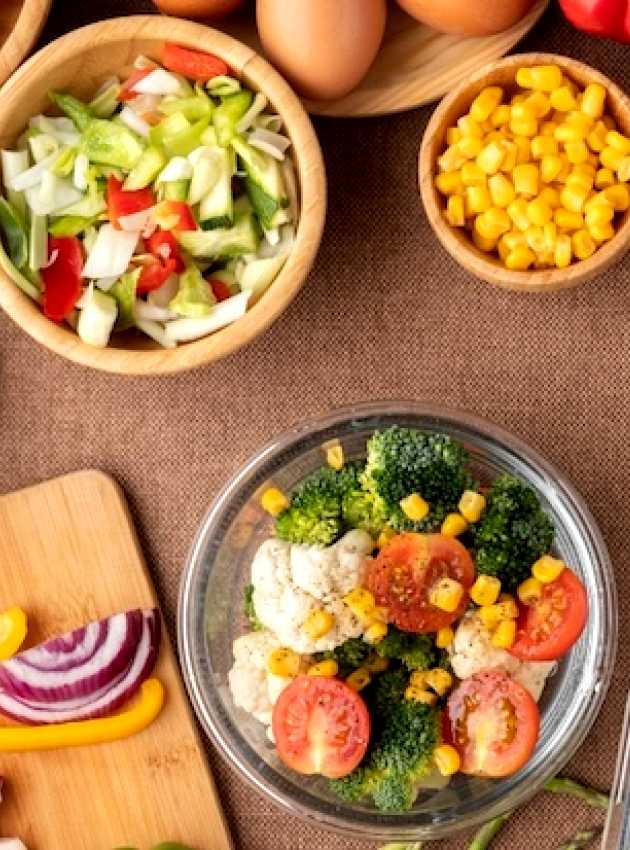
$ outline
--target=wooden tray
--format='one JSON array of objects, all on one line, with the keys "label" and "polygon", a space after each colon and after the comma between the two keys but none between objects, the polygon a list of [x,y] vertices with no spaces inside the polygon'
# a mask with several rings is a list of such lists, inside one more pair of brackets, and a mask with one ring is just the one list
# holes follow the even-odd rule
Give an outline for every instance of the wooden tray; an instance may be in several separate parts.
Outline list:
[{"label": "wooden tray", "polygon": [[[232,847],[211,775],[206,764],[168,636],[164,635],[156,673],[165,685],[167,702],[160,716],[146,731],[125,741],[79,749],[27,754],[0,754],[0,772],[6,777],[5,800],[0,806],[0,835],[21,837],[30,850],[101,850],[132,846],[145,850],[163,840],[182,841],[198,850],[228,850]],[[0,611],[15,604],[26,609],[30,620],[29,643],[121,610],[156,605],[155,595],[122,493],[109,476],[86,470],[0,498]]]},{"label": "wooden tray", "polygon": [[[370,71],[358,88],[342,99],[332,102],[306,101],[306,107],[313,114],[333,117],[354,117],[389,114],[415,108],[440,98],[474,71],[487,63],[504,56],[536,23],[547,7],[549,0],[539,0],[529,12],[516,26],[495,36],[464,39],[457,36],[443,34],[420,24],[405,13],[394,3],[390,4],[387,30],[381,50]],[[226,19],[220,27],[259,51],[263,52],[251,14]]]},{"label": "wooden tray", "polygon": [[52,0],[0,0],[0,84],[4,82],[28,54],[35,43],[44,25],[52,4]]}]

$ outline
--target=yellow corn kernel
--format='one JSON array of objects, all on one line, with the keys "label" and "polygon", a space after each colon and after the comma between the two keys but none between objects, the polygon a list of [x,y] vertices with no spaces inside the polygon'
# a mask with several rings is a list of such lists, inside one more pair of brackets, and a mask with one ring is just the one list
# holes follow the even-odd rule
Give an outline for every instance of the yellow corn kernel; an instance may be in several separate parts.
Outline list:
[{"label": "yellow corn kernel", "polygon": [[601,193],[612,205],[616,212],[623,212],[627,210],[630,205],[630,189],[626,184],[618,183],[604,189]]},{"label": "yellow corn kernel", "polygon": [[539,169],[535,164],[531,163],[517,165],[513,171],[513,179],[515,191],[519,194],[534,196],[538,193],[539,187]]},{"label": "yellow corn kernel", "polygon": [[564,208],[572,212],[580,213],[583,209],[589,194],[589,190],[574,184],[564,185],[564,187],[561,192],[561,202]]},{"label": "yellow corn kernel", "polygon": [[544,136],[540,135],[533,138],[531,142],[531,154],[534,160],[539,160],[546,156],[556,154],[558,153],[558,142],[553,136]]},{"label": "yellow corn kernel", "polygon": [[504,139],[499,143],[504,150],[505,154],[500,170],[500,171],[504,173],[510,174],[517,163],[518,148],[514,141]]},{"label": "yellow corn kernel", "polygon": [[558,66],[554,65],[548,65],[544,66],[540,66],[524,67],[517,70],[516,77],[516,82],[519,87],[527,89],[533,89],[537,91],[552,92],[562,86],[563,80],[562,72]]},{"label": "yellow corn kernel", "polygon": [[541,227],[546,223],[552,220],[553,216],[553,208],[543,199],[538,197],[529,202],[527,210],[528,217],[533,225]]},{"label": "yellow corn kernel", "polygon": [[587,135],[586,140],[589,147],[594,153],[600,153],[607,145],[606,139],[609,131],[605,124],[601,121],[597,121]]},{"label": "yellow corn kernel", "polygon": [[368,670],[364,667],[360,667],[351,673],[345,680],[346,684],[354,691],[358,692],[364,689],[371,681],[371,676]]},{"label": "yellow corn kernel", "polygon": [[486,186],[467,186],[464,193],[465,201],[465,211],[467,217],[485,212],[493,205],[489,191]]},{"label": "yellow corn kernel", "polygon": [[452,171],[457,171],[463,165],[467,158],[462,152],[459,147],[460,142],[447,148],[444,152],[438,159],[438,165],[441,171],[449,172]]},{"label": "yellow corn kernel", "polygon": [[516,639],[517,626],[515,620],[503,620],[497,627],[491,637],[491,642],[494,647],[500,649],[508,649],[512,647]]},{"label": "yellow corn kernel", "polygon": [[499,615],[501,620],[517,619],[519,615],[519,610],[516,601],[512,595],[505,593],[501,593],[498,601],[495,606]]},{"label": "yellow corn kernel", "polygon": [[556,179],[562,170],[563,165],[563,161],[560,155],[556,154],[547,154],[542,156],[540,164],[540,177],[543,183],[551,183]]},{"label": "yellow corn kernel", "polygon": [[556,183],[563,183],[565,182],[573,167],[569,161],[565,152],[563,152],[559,155],[562,161],[562,168],[560,172],[556,178]]},{"label": "yellow corn kernel", "polygon": [[495,577],[487,575],[479,575],[477,578],[470,591],[470,596],[473,602],[479,606],[484,606],[493,605],[499,597],[501,590],[501,581]]},{"label": "yellow corn kernel", "polygon": [[307,675],[317,677],[333,677],[337,675],[339,670],[338,663],[333,659],[328,659],[312,665],[307,669]]},{"label": "yellow corn kernel", "polygon": [[461,131],[456,127],[449,127],[446,132],[446,142],[447,146],[451,146],[458,143],[462,137]]},{"label": "yellow corn kernel", "polygon": [[486,506],[486,499],[482,493],[470,490],[465,490],[461,496],[458,504],[458,508],[463,517],[470,523],[478,522]]},{"label": "yellow corn kernel", "polygon": [[558,190],[550,186],[545,186],[540,192],[538,196],[540,199],[545,201],[553,210],[561,206],[560,197]]},{"label": "yellow corn kernel", "polygon": [[630,156],[625,156],[619,164],[616,170],[618,179],[621,183],[625,183],[630,181]]},{"label": "yellow corn kernel", "polygon": [[542,254],[547,251],[547,244],[542,226],[531,226],[525,233],[526,242],[529,248],[537,255]]},{"label": "yellow corn kernel", "polygon": [[522,232],[512,230],[502,236],[497,246],[500,258],[504,261],[507,257],[515,248],[520,246],[527,247],[527,242],[525,236]]},{"label": "yellow corn kernel", "polygon": [[437,189],[440,193],[446,196],[461,193],[464,187],[462,179],[462,174],[460,170],[450,171],[442,172],[436,175],[434,182]]},{"label": "yellow corn kernel", "polygon": [[[529,139],[539,134],[539,123],[535,117],[527,118],[517,118],[512,114],[510,121],[509,128],[513,135],[526,137]],[[513,113],[515,107],[513,107]]]},{"label": "yellow corn kernel", "polygon": [[503,97],[503,89],[497,86],[492,86],[483,89],[472,102],[470,109],[470,114],[473,119],[481,123],[487,120],[502,101]]},{"label": "yellow corn kernel", "polygon": [[343,446],[339,443],[328,446],[326,450],[326,459],[328,466],[337,471],[343,469],[345,463]]},{"label": "yellow corn kernel", "polygon": [[606,99],[606,90],[601,84],[595,83],[588,84],[584,91],[581,102],[581,110],[586,114],[592,118],[599,118],[603,115]]},{"label": "yellow corn kernel", "polygon": [[604,200],[590,206],[588,204],[584,217],[587,228],[595,226],[608,224],[614,220],[615,211],[611,204]]},{"label": "yellow corn kernel", "polygon": [[505,261],[506,268],[517,271],[523,271],[528,269],[536,261],[536,256],[527,246],[515,248],[506,258]]},{"label": "yellow corn kernel", "polygon": [[386,623],[377,621],[371,624],[366,630],[363,637],[365,641],[371,645],[375,645],[381,641],[387,635],[388,627]]},{"label": "yellow corn kernel", "polygon": [[565,121],[572,126],[577,127],[581,130],[583,139],[584,137],[585,140],[588,134],[594,126],[594,119],[583,112],[578,110],[569,112],[565,117]]},{"label": "yellow corn kernel", "polygon": [[370,673],[381,673],[388,669],[389,665],[389,659],[383,658],[375,653],[369,657],[363,666]]},{"label": "yellow corn kernel", "polygon": [[496,238],[511,229],[511,221],[509,216],[505,210],[495,206],[492,207],[484,213],[484,217],[489,228],[491,228]]},{"label": "yellow corn kernel", "polygon": [[427,670],[413,670],[410,676],[409,684],[416,687],[423,689],[425,688],[426,680]]},{"label": "yellow corn kernel", "polygon": [[484,143],[482,139],[474,136],[468,136],[462,138],[458,144],[458,150],[469,160],[476,158],[480,154],[484,147]]},{"label": "yellow corn kernel", "polygon": [[558,125],[554,133],[554,138],[560,143],[565,145],[569,143],[583,142],[586,137],[582,128],[578,125],[566,121]]},{"label": "yellow corn kernel", "polygon": [[482,138],[485,133],[479,123],[473,119],[470,115],[464,115],[457,120],[457,125],[462,137],[469,136],[474,136]]},{"label": "yellow corn kernel", "polygon": [[267,660],[267,667],[269,672],[274,675],[285,677],[295,677],[299,674],[301,659],[300,655],[292,650],[285,648],[278,648],[271,653]]},{"label": "yellow corn kernel", "polygon": [[565,152],[570,163],[575,164],[584,163],[588,161],[588,150],[586,144],[583,140],[578,141],[565,142]]},{"label": "yellow corn kernel", "polygon": [[516,160],[516,165],[524,164],[530,162],[531,158],[531,143],[530,139],[522,135],[518,135],[513,137],[513,142],[517,149]]},{"label": "yellow corn kernel", "polygon": [[313,640],[317,640],[327,634],[333,628],[335,620],[331,613],[324,609],[316,609],[307,617],[304,623],[304,629],[309,637]]},{"label": "yellow corn kernel", "polygon": [[455,638],[455,634],[453,629],[449,627],[444,627],[436,632],[436,646],[441,649],[446,649],[451,646]]},{"label": "yellow corn kernel", "polygon": [[490,238],[482,236],[476,229],[474,225],[472,233],[472,238],[474,245],[482,251],[489,253],[493,252],[497,247],[497,239]]},{"label": "yellow corn kernel", "polygon": [[431,604],[439,609],[448,613],[454,613],[458,608],[464,595],[464,588],[461,583],[451,578],[445,577],[434,584],[429,593],[429,600]]},{"label": "yellow corn kernel", "polygon": [[580,166],[576,166],[568,176],[566,181],[566,185],[574,184],[580,186],[590,192],[593,187],[594,183],[593,177],[583,173],[578,172],[574,169]]},{"label": "yellow corn kernel", "polygon": [[343,601],[353,614],[363,623],[369,626],[373,620],[373,614],[375,607],[375,599],[372,593],[364,587],[357,587],[344,597]]},{"label": "yellow corn kernel", "polygon": [[406,688],[404,696],[406,700],[418,702],[432,706],[436,705],[438,697],[435,693],[432,693],[414,685],[410,685]]},{"label": "yellow corn kernel", "polygon": [[550,99],[547,95],[541,92],[535,91],[531,94],[530,94],[524,102],[524,105],[528,108],[535,118],[540,119],[546,117],[552,110]]},{"label": "yellow corn kernel", "polygon": [[547,251],[553,253],[557,238],[557,225],[552,220],[543,225],[543,232],[546,248]]},{"label": "yellow corn kernel", "polygon": [[462,182],[464,186],[481,185],[485,186],[487,178],[485,174],[476,162],[468,161],[462,166],[460,174]]},{"label": "yellow corn kernel", "polygon": [[584,227],[584,219],[582,214],[578,212],[573,212],[564,208],[560,208],[554,211],[554,220],[558,227],[566,231],[572,231],[579,230]]},{"label": "yellow corn kernel", "polygon": [[406,517],[412,521],[419,521],[425,518],[429,512],[429,505],[418,493],[413,493],[400,501],[400,506]]},{"label": "yellow corn kernel", "polygon": [[577,109],[577,103],[571,90],[567,85],[564,85],[551,92],[550,97],[551,106],[556,110],[563,113]]},{"label": "yellow corn kernel", "polygon": [[379,621],[377,622],[387,623],[388,619],[388,609],[383,606],[375,606],[371,614],[371,622]]},{"label": "yellow corn kernel", "polygon": [[496,242],[503,231],[497,225],[489,215],[490,210],[477,216],[473,226],[473,235],[477,235],[483,240]]},{"label": "yellow corn kernel", "polygon": [[459,772],[461,765],[461,758],[458,752],[452,745],[446,744],[440,744],[435,749],[433,755],[435,765],[438,771],[442,776],[447,777],[452,776]]},{"label": "yellow corn kernel", "polygon": [[543,584],[548,584],[557,580],[566,567],[565,563],[560,559],[554,558],[548,555],[544,555],[533,564],[532,569],[532,575]]},{"label": "yellow corn kernel", "polygon": [[616,172],[624,157],[615,147],[607,146],[599,153],[599,158],[602,166],[610,169]]},{"label": "yellow corn kernel", "polygon": [[435,668],[425,672],[425,684],[427,685],[441,697],[445,695],[453,686],[454,682],[453,676],[446,670],[441,668]]},{"label": "yellow corn kernel", "polygon": [[584,260],[587,259],[595,253],[597,247],[593,239],[587,230],[579,230],[572,235],[572,246],[575,257],[580,260]]},{"label": "yellow corn kernel", "polygon": [[498,625],[501,620],[500,614],[495,604],[481,607],[477,610],[477,616],[486,629],[493,631]]},{"label": "yellow corn kernel", "polygon": [[553,120],[549,120],[541,123],[539,129],[539,135],[547,137],[548,136],[555,137],[555,131],[558,125],[558,121]]},{"label": "yellow corn kernel", "polygon": [[263,509],[273,516],[277,516],[289,507],[289,501],[284,493],[276,487],[269,487],[262,495],[260,502]]},{"label": "yellow corn kernel", "polygon": [[458,194],[459,195],[451,195],[448,199],[445,214],[446,219],[452,227],[464,227],[466,223],[465,214],[465,205],[463,196]]},{"label": "yellow corn kernel", "polygon": [[539,269],[544,269],[548,268],[553,265],[553,256],[552,252],[548,251],[544,251],[536,255],[536,260],[534,264],[534,268]]},{"label": "yellow corn kernel", "polygon": [[376,543],[378,549],[381,549],[388,545],[391,541],[397,534],[395,530],[388,526],[385,526],[378,536]]},{"label": "yellow corn kernel", "polygon": [[614,238],[616,232],[614,226],[610,223],[592,225],[587,228],[594,241],[599,245]]},{"label": "yellow corn kernel", "polygon": [[522,198],[518,198],[510,204],[507,209],[508,214],[517,228],[522,231],[525,231],[530,225],[529,219],[527,215],[527,201]]},{"label": "yellow corn kernel", "polygon": [[509,123],[511,115],[511,107],[507,104],[499,104],[493,111],[490,117],[490,121],[493,127],[497,128],[505,125]]},{"label": "yellow corn kernel", "polygon": [[609,130],[606,136],[606,145],[612,147],[618,151],[623,155],[626,156],[630,154],[630,139],[616,130]]},{"label": "yellow corn kernel", "polygon": [[543,590],[543,584],[537,579],[532,576],[521,583],[516,591],[519,599],[524,605],[531,606],[541,599]]},{"label": "yellow corn kernel", "polygon": [[596,188],[601,189],[607,188],[614,185],[616,181],[615,176],[612,170],[607,168],[601,168],[596,172],[594,184]]},{"label": "yellow corn kernel", "polygon": [[515,191],[511,180],[502,173],[498,173],[491,176],[488,181],[488,186],[493,204],[497,207],[506,208],[515,198]]},{"label": "yellow corn kernel", "polygon": [[468,523],[462,515],[457,513],[449,513],[444,520],[441,527],[441,534],[447,537],[456,537],[464,533],[468,528]]},{"label": "yellow corn kernel", "polygon": [[498,172],[505,157],[505,151],[499,142],[495,141],[485,146],[476,158],[476,162],[485,174],[491,175]]}]

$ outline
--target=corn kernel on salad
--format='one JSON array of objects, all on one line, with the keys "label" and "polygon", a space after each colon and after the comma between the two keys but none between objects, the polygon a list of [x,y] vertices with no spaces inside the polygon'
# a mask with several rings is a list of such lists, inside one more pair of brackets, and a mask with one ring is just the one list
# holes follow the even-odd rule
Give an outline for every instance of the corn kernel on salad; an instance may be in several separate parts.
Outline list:
[{"label": "corn kernel on salad", "polygon": [[228,677],[234,703],[264,724],[282,762],[300,774],[327,776],[332,791],[346,801],[370,800],[379,811],[410,810],[421,790],[442,787],[457,773],[496,779],[516,772],[528,761],[537,743],[540,719],[537,703],[556,662],[578,641],[587,619],[587,593],[578,576],[552,553],[554,530],[534,491],[513,476],[503,475],[484,488],[470,474],[466,449],[449,436],[399,427],[375,432],[368,441],[365,461],[346,459],[341,443],[322,445],[323,465],[287,495],[271,482],[260,495],[260,505],[273,519],[274,532],[254,555],[244,605],[250,629],[233,643],[234,663]]},{"label": "corn kernel on salad", "polygon": [[596,82],[581,89],[556,66],[521,67],[516,73],[514,94],[497,85],[484,88],[472,102],[469,112],[447,130],[445,148],[438,160],[435,188],[446,198],[445,218],[452,227],[466,229],[477,248],[498,258],[508,270],[563,268],[593,255],[601,245],[613,238],[622,215],[630,206],[630,138],[620,133],[613,118],[606,111],[606,89]]},{"label": "corn kernel on salad", "polygon": [[62,116],[36,115],[13,149],[0,151],[4,197],[0,197],[1,264],[19,287],[40,304],[45,315],[54,322],[68,322],[87,345],[106,347],[113,333],[134,328],[167,348],[203,337],[239,319],[273,282],[291,251],[299,215],[295,174],[287,152],[291,142],[282,132],[282,119],[270,111],[265,95],[246,90],[219,58],[165,43],[160,64],[140,55],[130,76],[106,80],[88,104],[68,94],[50,91],[51,106]]}]

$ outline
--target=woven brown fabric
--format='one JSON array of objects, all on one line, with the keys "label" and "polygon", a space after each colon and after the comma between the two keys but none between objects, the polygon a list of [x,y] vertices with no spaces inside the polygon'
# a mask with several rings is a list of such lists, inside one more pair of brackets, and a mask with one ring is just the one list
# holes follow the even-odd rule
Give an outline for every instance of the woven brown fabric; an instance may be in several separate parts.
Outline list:
[{"label": "woven brown fabric", "polygon": [[[76,469],[95,466],[112,474],[125,488],[169,623],[173,627],[179,576],[196,525],[220,485],[265,440],[296,420],[359,400],[397,398],[422,399],[466,408],[512,429],[562,468],[586,497],[606,537],[616,567],[622,601],[630,589],[626,535],[630,526],[630,470],[627,435],[630,431],[630,339],[628,297],[630,257],[599,279],[566,294],[535,296],[503,292],[473,280],[448,258],[432,234],[415,191],[417,151],[431,109],[425,108],[394,117],[353,121],[317,120],[331,187],[328,224],[317,264],[302,294],[270,331],[244,351],[212,367],[168,379],[126,379],[104,375],[73,365],[41,348],[2,315],[0,319],[0,493]],[[208,744],[208,751],[238,850],[359,850],[367,845],[341,839],[284,815],[247,787]],[[568,769],[569,774],[606,789],[611,782],[629,668],[630,615],[621,607],[621,655],[611,693],[589,739]],[[552,850],[578,827],[600,822],[602,817],[574,802],[542,795],[516,815],[496,845],[497,850]],[[587,61],[630,90],[630,49],[575,33],[552,9],[520,47],[564,53]],[[56,0],[43,40],[102,17],[151,10],[149,0]],[[439,844],[440,850],[466,847],[464,837]]]}]

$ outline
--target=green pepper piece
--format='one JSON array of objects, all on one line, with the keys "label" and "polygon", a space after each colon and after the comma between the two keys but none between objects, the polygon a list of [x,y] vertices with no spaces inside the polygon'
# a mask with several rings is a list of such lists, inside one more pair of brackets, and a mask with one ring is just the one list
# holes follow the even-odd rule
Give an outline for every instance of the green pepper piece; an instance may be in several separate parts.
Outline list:
[{"label": "green pepper piece", "polygon": [[0,198],[0,227],[4,235],[9,255],[12,262],[18,269],[26,265],[28,261],[28,237],[26,231],[25,225],[19,214],[4,198]]},{"label": "green pepper piece", "polygon": [[178,293],[170,302],[169,307],[180,316],[187,317],[203,317],[210,313],[215,303],[215,299],[209,284],[203,277],[197,267],[191,266],[181,275]]},{"label": "green pepper piece", "polygon": [[79,131],[82,132],[86,129],[94,117],[92,110],[85,104],[71,95],[54,91],[49,91],[49,98],[67,117],[71,119]]},{"label": "green pepper piece", "polygon": [[253,98],[252,92],[244,90],[235,94],[227,96],[222,99],[222,103],[218,106],[213,115],[213,124],[216,132],[218,144],[225,148],[228,145],[236,133],[236,126],[238,122],[245,114],[251,105]]},{"label": "green pepper piece", "polygon": [[[27,278],[23,272],[16,268],[7,255],[0,239],[0,267],[14,282],[24,293],[37,302],[40,300],[40,288],[32,281]],[[36,273],[31,273],[29,269],[24,269],[27,273],[31,274],[35,282],[40,276]]]},{"label": "green pepper piece", "polygon": [[121,87],[119,83],[113,83],[90,102],[89,107],[94,115],[99,118],[110,118],[114,113],[118,106],[118,97],[120,93]]},{"label": "green pepper piece", "polygon": [[84,131],[82,141],[82,148],[90,161],[97,164],[110,166],[128,171],[132,170],[142,155],[144,148],[138,138],[128,129],[124,125],[101,119],[93,119]]},{"label": "green pepper piece", "polygon": [[89,227],[96,221],[97,217],[87,217],[68,215],[57,219],[49,225],[48,232],[55,237],[66,237],[75,236],[81,233]]},{"label": "green pepper piece", "polygon": [[183,115],[190,121],[195,121],[211,115],[215,108],[214,104],[210,98],[199,88],[194,95],[189,97],[184,97],[164,98],[158,108],[160,112],[166,115],[170,115],[179,112]]},{"label": "green pepper piece", "polygon": [[125,273],[109,290],[109,294],[115,298],[118,304],[118,319],[115,328],[116,331],[122,331],[132,327],[135,323],[134,311],[137,285],[142,270],[138,268],[133,271]]},{"label": "green pepper piece", "polygon": [[164,139],[164,149],[169,157],[180,156],[186,156],[201,145],[201,136],[208,127],[210,120],[210,116],[206,116],[195,123],[188,129],[181,133]]}]

